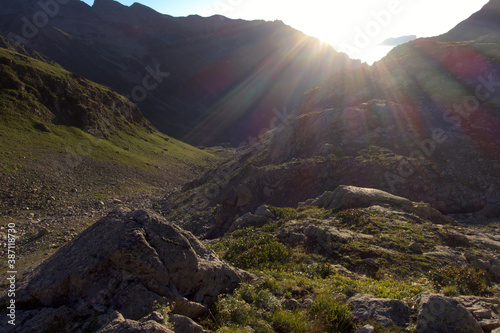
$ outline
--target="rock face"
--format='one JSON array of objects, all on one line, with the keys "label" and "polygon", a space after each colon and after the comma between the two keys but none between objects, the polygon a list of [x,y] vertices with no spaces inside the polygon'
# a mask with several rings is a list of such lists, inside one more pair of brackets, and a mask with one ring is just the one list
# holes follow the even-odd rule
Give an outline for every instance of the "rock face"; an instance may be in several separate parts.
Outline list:
[{"label": "rock face", "polygon": [[78,315],[93,313],[107,313],[117,310],[128,319],[137,320],[151,313],[155,304],[168,304],[173,312],[194,318],[202,314],[221,292],[230,290],[237,286],[240,281],[253,278],[250,274],[232,267],[218,258],[213,252],[208,250],[190,233],[183,230],[148,211],[138,211],[128,212],[121,210],[116,210],[85,231],[73,241],[49,258],[20,284],[18,302],[20,306],[55,308],[65,305]]},{"label": "rock face", "polygon": [[417,325],[417,333],[443,332],[466,333],[482,333],[483,331],[479,324],[470,312],[455,299],[439,295],[429,294],[425,294],[420,297],[418,310]]},{"label": "rock face", "polygon": [[399,300],[376,298],[370,295],[358,294],[349,299],[348,303],[353,309],[353,315],[357,318],[365,320],[370,319],[375,319],[385,326],[387,326],[393,323],[399,326],[406,326],[410,320],[410,309],[405,303]]}]

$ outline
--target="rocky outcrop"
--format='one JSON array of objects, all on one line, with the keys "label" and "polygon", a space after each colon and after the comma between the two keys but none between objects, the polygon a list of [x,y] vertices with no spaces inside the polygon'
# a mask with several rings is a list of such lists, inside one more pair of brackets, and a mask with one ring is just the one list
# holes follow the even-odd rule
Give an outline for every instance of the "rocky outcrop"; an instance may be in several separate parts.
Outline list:
[{"label": "rocky outcrop", "polygon": [[115,318],[108,324],[96,332],[101,333],[175,333],[171,330],[165,326],[159,323],[154,320],[146,320],[136,321],[124,318],[119,312],[116,312],[111,315]]},{"label": "rocky outcrop", "polygon": [[232,231],[249,227],[260,227],[268,223],[271,219],[275,217],[267,205],[262,205],[257,208],[254,214],[250,213],[250,212],[245,214],[234,221],[229,228],[228,232],[232,232]]},{"label": "rocky outcrop", "polygon": [[461,296],[456,298],[474,317],[478,321],[480,326],[484,332],[492,332],[496,329],[500,327],[500,300],[497,298],[490,298],[474,296]]},{"label": "rocky outcrop", "polygon": [[418,333],[441,332],[468,333],[484,333],[480,325],[470,312],[463,306],[456,299],[439,295],[431,294],[424,294],[419,296],[417,300],[418,306],[418,310],[417,325],[416,329]]},{"label": "rocky outcrop", "polygon": [[393,208],[399,208],[405,211],[416,215],[422,218],[442,223],[452,222],[452,219],[443,215],[435,209],[424,203],[415,203],[405,198],[400,197],[381,190],[369,188],[364,188],[352,186],[339,185],[333,192],[327,191],[320,196],[314,199],[310,199],[304,202],[299,203],[298,207],[309,206],[316,206],[332,210],[338,210],[358,208],[366,208],[375,205],[389,206]]},{"label": "rocky outcrop", "polygon": [[386,327],[391,324],[395,324],[399,326],[406,326],[410,320],[410,309],[405,303],[399,300],[376,298],[370,295],[358,294],[349,299],[347,303],[353,310],[353,317],[364,320],[372,319],[376,320]]},{"label": "rocky outcrop", "polygon": [[[118,311],[127,319],[137,320],[151,313],[155,307],[161,306],[171,308],[173,313],[195,318],[202,314],[221,292],[225,292],[234,288],[242,281],[253,278],[250,274],[232,267],[218,258],[213,252],[208,250],[190,233],[183,230],[151,212],[145,211],[130,211],[116,210],[82,233],[77,238],[48,259],[25,279],[19,286],[17,302],[20,307],[42,308],[41,312],[47,312],[54,317],[53,308],[63,309],[77,319],[91,315],[98,315]],[[141,327],[147,324],[132,324],[127,321],[119,321],[108,327],[104,332],[127,331],[124,327]]]},{"label": "rocky outcrop", "polygon": [[[404,302],[397,300],[376,298],[370,295],[357,294],[349,299],[347,303],[351,306],[354,317],[363,320],[373,319],[385,326],[392,324],[404,327],[410,323],[410,315],[416,317],[416,332],[423,333],[438,332],[471,333],[493,332],[500,327],[500,301],[495,298],[489,298],[474,296],[462,296],[453,298],[435,294],[419,294],[413,300],[415,305],[411,310]],[[370,332],[370,327],[365,327],[357,332]]]},{"label": "rocky outcrop", "polygon": [[411,206],[412,202],[405,198],[399,197],[383,191],[375,189],[341,185],[336,188],[333,192],[326,191],[319,197],[315,199],[311,199],[299,204],[299,206],[304,206],[308,205],[321,207],[332,210],[339,210],[353,208],[365,208],[374,205],[391,205],[404,207],[405,206]]}]

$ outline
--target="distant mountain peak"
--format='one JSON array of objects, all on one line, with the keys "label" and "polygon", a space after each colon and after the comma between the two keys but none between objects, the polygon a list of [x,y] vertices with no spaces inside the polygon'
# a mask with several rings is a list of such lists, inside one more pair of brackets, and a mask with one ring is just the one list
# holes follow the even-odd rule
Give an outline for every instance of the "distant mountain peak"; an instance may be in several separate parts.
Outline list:
[{"label": "distant mountain peak", "polygon": [[120,6],[124,7],[125,6],[117,1],[113,0],[94,0],[94,3],[92,7],[97,7],[108,6],[112,5],[113,6]]},{"label": "distant mountain peak", "polygon": [[130,7],[124,5],[117,1],[113,0],[94,0],[94,3],[92,7],[95,10],[99,12],[110,12],[116,14],[114,15],[118,15],[124,10],[130,9],[128,8]]},{"label": "distant mountain peak", "polygon": [[397,46],[411,41],[417,39],[417,36],[415,35],[407,35],[409,36],[404,36],[392,38],[389,38],[382,42],[381,45],[392,46]]}]

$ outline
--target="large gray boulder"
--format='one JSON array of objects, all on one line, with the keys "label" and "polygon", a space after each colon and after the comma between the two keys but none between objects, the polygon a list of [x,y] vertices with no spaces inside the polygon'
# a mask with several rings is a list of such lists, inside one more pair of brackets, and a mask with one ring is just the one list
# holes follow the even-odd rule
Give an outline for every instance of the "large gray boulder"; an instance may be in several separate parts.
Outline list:
[{"label": "large gray boulder", "polygon": [[385,326],[387,326],[393,323],[399,326],[407,326],[410,320],[410,309],[405,303],[399,300],[381,298],[377,298],[371,295],[357,294],[350,298],[347,303],[352,309],[354,317],[360,319],[365,320],[372,319],[376,320]]},{"label": "large gray boulder", "polygon": [[219,294],[233,289],[242,281],[254,278],[250,274],[232,267],[217,257],[213,251],[208,250],[190,233],[183,230],[151,212],[145,211],[129,211],[117,210],[102,219],[81,234],[74,240],[48,259],[19,284],[17,303],[19,307],[57,308],[65,305],[75,311],[78,316],[105,313],[117,310],[127,319],[137,320],[151,313],[156,306],[163,304],[172,308],[172,312],[194,318],[202,314],[216,299]]},{"label": "large gray boulder", "polygon": [[304,202],[299,203],[299,207],[306,206],[315,206],[332,210],[339,210],[370,207],[376,205],[385,206],[389,206],[393,208],[398,208],[406,212],[414,214],[424,219],[440,223],[449,223],[454,221],[451,218],[444,216],[438,211],[427,204],[423,203],[415,203],[405,198],[397,196],[381,190],[370,188],[365,188],[353,186],[339,185],[333,192],[327,191],[320,196],[314,199],[310,199]]},{"label": "large gray boulder", "polygon": [[477,321],[469,311],[454,298],[433,294],[424,294],[417,297],[418,308],[417,327],[417,333],[482,333],[483,331]]},{"label": "large gray boulder", "polygon": [[321,196],[311,201],[308,200],[304,205],[311,205],[325,208],[333,210],[337,210],[353,208],[362,208],[369,207],[373,205],[382,205],[386,204],[400,206],[411,206],[412,202],[408,199],[396,196],[378,189],[355,187],[357,186],[350,186],[340,185],[332,192],[328,191],[324,192]]}]

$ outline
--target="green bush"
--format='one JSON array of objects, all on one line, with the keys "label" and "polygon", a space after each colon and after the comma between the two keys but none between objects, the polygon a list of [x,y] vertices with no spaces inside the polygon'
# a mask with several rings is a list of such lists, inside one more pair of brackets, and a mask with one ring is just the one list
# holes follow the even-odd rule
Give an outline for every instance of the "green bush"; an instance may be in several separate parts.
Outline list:
[{"label": "green bush", "polygon": [[310,278],[321,278],[323,279],[335,274],[336,274],[336,271],[329,263],[321,262],[320,263],[306,264],[302,264],[298,267],[293,269],[293,273],[297,275],[301,275]]},{"label": "green bush", "polygon": [[212,247],[217,252],[223,256],[223,258],[239,268],[246,269],[252,269],[275,268],[289,262],[292,254],[291,248],[280,242],[272,236],[261,233],[250,232],[246,228],[244,234],[239,233],[221,241]]},{"label": "green bush", "polygon": [[330,295],[326,294],[319,294],[316,298],[310,310],[312,314],[320,319],[324,324],[324,328],[325,332],[340,333],[348,333],[353,331],[355,326],[355,320],[348,306],[338,301]]},{"label": "green bush", "polygon": [[234,295],[230,295],[221,298],[215,303],[213,316],[215,323],[215,325],[221,327],[225,325],[238,325],[244,326],[248,324],[252,315],[252,307],[248,303]]},{"label": "green bush", "polygon": [[464,267],[460,267],[452,265],[448,265],[443,267],[432,270],[429,273],[429,278],[436,289],[445,289],[446,291],[450,291],[450,288],[445,287],[455,287],[457,292],[464,295],[482,295],[486,293],[486,271],[473,268]]},{"label": "green bush", "polygon": [[347,209],[342,211],[338,212],[336,216],[345,224],[356,224],[354,225],[361,224],[365,224],[368,222],[365,216],[365,212],[364,212],[360,209]]},{"label": "green bush", "polygon": [[280,309],[274,312],[273,312],[269,319],[272,325],[276,332],[285,332],[304,333],[308,333],[309,321],[304,310],[288,310]]},{"label": "green bush", "polygon": [[275,216],[278,220],[287,221],[289,221],[297,218],[297,213],[296,209],[288,207],[276,207],[270,206],[269,209]]}]

